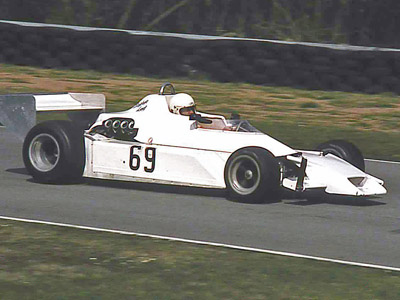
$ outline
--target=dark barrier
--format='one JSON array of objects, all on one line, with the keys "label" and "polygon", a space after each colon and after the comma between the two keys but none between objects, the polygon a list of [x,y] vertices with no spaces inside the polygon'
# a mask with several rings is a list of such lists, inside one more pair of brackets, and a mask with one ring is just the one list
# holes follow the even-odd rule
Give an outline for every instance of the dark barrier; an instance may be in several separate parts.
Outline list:
[{"label": "dark barrier", "polygon": [[122,31],[100,30],[87,31],[56,27],[39,27],[0,23],[0,62],[20,65],[37,66],[49,68],[87,69],[109,72],[165,77],[174,76],[200,78],[204,77],[221,82],[246,82],[265,85],[279,85],[313,89],[351,91],[360,91],[369,93],[388,92],[400,93],[400,52],[395,50],[351,47],[343,50],[333,46],[279,43],[270,41],[231,39],[197,39],[164,35],[134,34]]}]

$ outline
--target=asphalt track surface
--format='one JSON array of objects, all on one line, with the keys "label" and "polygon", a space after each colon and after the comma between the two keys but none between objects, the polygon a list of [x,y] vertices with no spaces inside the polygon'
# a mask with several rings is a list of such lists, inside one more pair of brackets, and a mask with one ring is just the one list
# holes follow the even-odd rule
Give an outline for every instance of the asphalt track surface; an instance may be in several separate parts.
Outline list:
[{"label": "asphalt track surface", "polygon": [[272,202],[263,204],[246,204],[232,202],[226,199],[222,191],[144,184],[112,182],[86,179],[82,184],[62,185],[47,185],[35,183],[26,172],[21,157],[21,142],[0,127],[0,216],[29,219],[134,232],[277,251],[400,268],[400,183],[400,163],[367,161],[367,172],[384,180],[389,194],[380,197],[370,198],[329,197],[297,198],[290,195]]}]

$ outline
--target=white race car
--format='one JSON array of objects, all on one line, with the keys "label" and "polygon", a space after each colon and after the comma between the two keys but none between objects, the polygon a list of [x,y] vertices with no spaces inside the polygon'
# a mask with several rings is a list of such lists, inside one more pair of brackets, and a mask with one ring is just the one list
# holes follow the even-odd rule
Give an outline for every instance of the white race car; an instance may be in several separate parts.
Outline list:
[{"label": "white race car", "polygon": [[[351,143],[341,140],[330,141],[317,147],[315,151],[295,150],[254,128],[249,122],[238,117],[227,120],[223,116],[199,113],[192,107],[187,114],[182,111],[174,111],[173,103],[178,103],[182,99],[192,99],[188,94],[176,93],[172,85],[168,83],[162,86],[159,93],[146,96],[136,105],[127,111],[111,113],[98,113],[104,106],[104,96],[89,94],[29,95],[24,104],[12,104],[24,108],[34,99],[34,110],[69,110],[74,122],[62,120],[46,121],[33,126],[26,135],[27,127],[16,129],[24,137],[23,158],[26,168],[37,182],[60,183],[74,181],[82,177],[179,185],[222,189],[226,189],[231,197],[246,202],[257,202],[266,200],[282,187],[297,192],[319,189],[331,194],[362,196],[386,194],[383,181],[365,173],[364,159],[360,151]],[[3,124],[18,128],[10,116],[15,110],[3,114]],[[92,123],[84,131],[84,121]],[[9,107],[3,103],[3,109],[10,111]]]}]

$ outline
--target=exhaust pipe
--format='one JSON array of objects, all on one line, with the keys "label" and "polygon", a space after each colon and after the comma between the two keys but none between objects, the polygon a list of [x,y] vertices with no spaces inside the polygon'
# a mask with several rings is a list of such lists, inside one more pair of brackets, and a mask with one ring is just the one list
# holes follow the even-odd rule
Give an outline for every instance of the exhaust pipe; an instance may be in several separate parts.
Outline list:
[{"label": "exhaust pipe", "polygon": [[108,129],[111,128],[112,124],[112,121],[109,119],[103,122],[103,126]]},{"label": "exhaust pipe", "polygon": [[121,126],[120,124],[122,130],[126,130],[128,127],[128,121],[125,120],[121,122]]},{"label": "exhaust pipe", "polygon": [[120,120],[115,120],[112,124],[113,129],[115,129],[115,130],[119,128],[121,123]]},{"label": "exhaust pipe", "polygon": [[135,122],[132,120],[133,121],[129,122],[128,127],[129,130],[133,130],[134,128]]}]

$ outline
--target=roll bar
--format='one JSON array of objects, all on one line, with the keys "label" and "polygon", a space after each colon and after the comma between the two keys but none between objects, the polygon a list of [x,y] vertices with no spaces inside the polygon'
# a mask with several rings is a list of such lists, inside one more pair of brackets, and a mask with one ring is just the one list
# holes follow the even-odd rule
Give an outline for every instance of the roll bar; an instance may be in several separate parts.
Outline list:
[{"label": "roll bar", "polygon": [[[174,88],[172,84],[168,82],[167,82],[163,84],[160,89],[159,94],[160,95],[175,95],[176,93]],[[165,89],[169,87],[170,89],[170,93],[168,94],[165,93]]]}]

